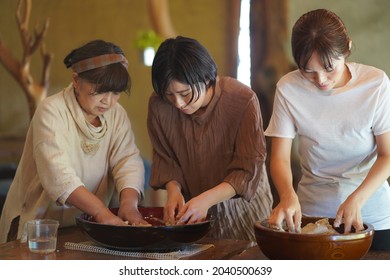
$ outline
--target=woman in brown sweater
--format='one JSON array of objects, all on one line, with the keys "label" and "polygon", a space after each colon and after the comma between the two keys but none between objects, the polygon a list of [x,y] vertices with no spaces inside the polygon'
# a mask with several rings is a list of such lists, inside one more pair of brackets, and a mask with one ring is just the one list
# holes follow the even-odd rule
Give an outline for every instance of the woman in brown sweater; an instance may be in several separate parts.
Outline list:
[{"label": "woman in brown sweater", "polygon": [[209,212],[217,219],[211,232],[214,238],[229,238],[255,240],[253,226],[256,220],[268,218],[272,205],[272,197],[265,167],[266,148],[262,121],[258,99],[252,90],[233,78],[217,76],[217,67],[207,50],[196,40],[180,36],[174,39],[168,39],[161,44],[155,56],[152,68],[152,80],[154,92],[149,101],[148,122],[149,133],[153,147],[153,155],[150,184],[154,188],[165,188],[168,194],[164,214],[165,221],[190,224],[204,220]]}]

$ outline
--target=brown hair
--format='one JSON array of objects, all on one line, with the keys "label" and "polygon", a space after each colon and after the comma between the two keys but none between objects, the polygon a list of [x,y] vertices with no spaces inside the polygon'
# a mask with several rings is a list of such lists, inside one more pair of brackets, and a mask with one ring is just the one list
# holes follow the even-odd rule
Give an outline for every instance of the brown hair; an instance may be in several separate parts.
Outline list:
[{"label": "brown hair", "polygon": [[[125,66],[121,62],[115,63],[92,69],[78,74],[79,77],[91,83],[96,84],[96,93],[111,92],[124,92],[129,93],[131,85],[131,79]],[[112,43],[101,40],[94,40],[70,52],[64,59],[64,63],[68,69],[75,64],[86,59],[107,54],[119,54],[124,56],[124,53],[120,47]]]},{"label": "brown hair", "polygon": [[292,54],[299,69],[305,69],[308,62],[314,51],[317,52],[325,69],[333,69],[332,60],[337,59],[343,56],[346,58],[350,55],[350,39],[343,21],[334,13],[325,9],[318,9],[306,13],[299,18],[293,27],[292,32],[291,47],[292,45]]}]

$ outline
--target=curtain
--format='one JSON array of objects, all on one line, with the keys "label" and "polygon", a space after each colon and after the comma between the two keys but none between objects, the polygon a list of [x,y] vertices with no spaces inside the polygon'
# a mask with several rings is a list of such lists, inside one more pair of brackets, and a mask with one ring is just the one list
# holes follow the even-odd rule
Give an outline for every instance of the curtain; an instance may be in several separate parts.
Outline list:
[{"label": "curtain", "polygon": [[226,45],[228,49],[227,50],[227,56],[228,54],[227,63],[227,75],[237,79],[238,54],[238,39],[240,27],[240,10],[241,0],[230,0],[230,5],[228,5],[228,9],[227,31],[228,33],[226,37],[227,39]]},{"label": "curtain", "polygon": [[288,60],[284,47],[287,45],[287,36],[288,0],[251,0],[250,9],[250,36],[251,40],[250,44],[251,52],[251,87],[256,93],[260,101],[265,128],[267,127],[272,111],[272,106],[274,97],[274,93],[277,81],[285,74],[293,68]]}]

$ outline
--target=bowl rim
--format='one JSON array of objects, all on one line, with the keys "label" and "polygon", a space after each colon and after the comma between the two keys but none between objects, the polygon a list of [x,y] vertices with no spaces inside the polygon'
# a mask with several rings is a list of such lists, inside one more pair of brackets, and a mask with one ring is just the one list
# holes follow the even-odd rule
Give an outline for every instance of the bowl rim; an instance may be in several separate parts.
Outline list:
[{"label": "bowl rim", "polygon": [[[98,222],[87,219],[87,217],[92,218],[93,218],[92,215],[86,214],[87,213],[82,213],[75,217],[76,221],[83,223],[86,223],[94,225],[98,225],[103,227],[107,227],[128,228],[138,228],[136,229],[142,228],[165,229],[169,230],[170,229],[178,229],[185,228],[187,229],[193,227],[198,227],[204,224],[210,224],[215,221],[215,219],[214,215],[210,214],[207,215],[207,219],[204,221],[192,224],[174,225],[153,225],[149,226],[133,225],[130,224],[126,225],[113,225],[98,223]],[[152,209],[161,209],[164,207],[150,206],[152,207],[140,206],[137,208]],[[112,207],[114,208],[109,208],[110,210],[115,212],[118,208],[116,207]]]},{"label": "bowl rim", "polygon": [[131,225],[132,224],[124,225],[114,225],[104,224],[93,221],[88,220],[82,218],[83,214],[82,214],[78,216],[77,215],[76,220],[87,223],[97,225],[104,227],[115,227],[122,228],[120,227],[127,228],[155,228],[168,229],[173,228],[171,229],[185,228],[202,225],[203,224],[207,224],[212,222],[212,220],[210,219],[200,222],[194,224],[174,225],[167,225],[155,226],[151,225],[151,226]]},{"label": "bowl rim", "polygon": [[[330,234],[317,233],[309,234],[305,234],[293,232],[281,231],[275,230],[269,227],[265,226],[265,223],[268,223],[268,219],[264,219],[256,221],[254,227],[260,230],[272,233],[279,234],[282,236],[295,236],[299,237],[301,236],[305,236],[305,238],[318,238],[318,236],[339,237],[345,237],[345,239],[352,239],[351,237],[355,237],[353,239],[357,239],[359,235],[363,235],[362,238],[367,236],[374,235],[375,230],[372,224],[363,222],[365,229],[361,231],[357,232],[344,233]],[[330,220],[334,220],[334,218],[325,217],[321,216],[302,216],[302,219],[319,220],[317,219],[327,218]]]}]

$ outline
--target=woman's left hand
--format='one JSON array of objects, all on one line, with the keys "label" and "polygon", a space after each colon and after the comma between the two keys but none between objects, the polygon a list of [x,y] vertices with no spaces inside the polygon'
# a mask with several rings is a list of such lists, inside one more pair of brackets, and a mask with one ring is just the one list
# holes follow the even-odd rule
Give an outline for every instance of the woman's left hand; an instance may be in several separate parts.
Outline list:
[{"label": "woman's left hand", "polygon": [[129,225],[148,225],[149,223],[144,220],[141,214],[138,210],[138,204],[139,196],[138,192],[134,189],[130,188],[126,188],[121,191],[120,196],[120,206],[118,212],[118,216],[125,221],[127,221]]},{"label": "woman's left hand", "polygon": [[186,203],[184,205],[179,212],[176,217],[177,221],[177,224],[192,224],[202,222],[206,219],[209,207],[210,207],[204,199],[203,199],[199,196],[193,198]]},{"label": "woman's left hand", "polygon": [[141,214],[138,210],[138,209],[131,206],[122,206],[119,208],[118,215],[118,216],[124,220],[124,221],[128,221],[128,224],[131,225],[148,225],[149,223],[143,219],[142,215]]},{"label": "woman's left hand", "polygon": [[333,226],[338,228],[344,222],[344,233],[350,233],[353,226],[357,232],[363,230],[364,230],[363,222],[361,214],[361,206],[357,198],[356,200],[353,196],[349,196],[340,206],[337,213]]}]

